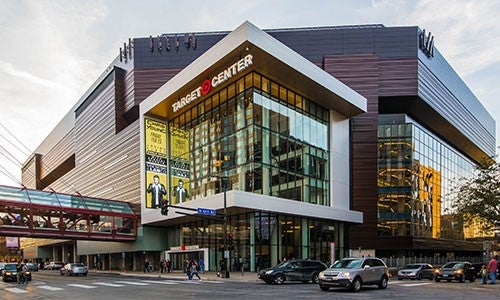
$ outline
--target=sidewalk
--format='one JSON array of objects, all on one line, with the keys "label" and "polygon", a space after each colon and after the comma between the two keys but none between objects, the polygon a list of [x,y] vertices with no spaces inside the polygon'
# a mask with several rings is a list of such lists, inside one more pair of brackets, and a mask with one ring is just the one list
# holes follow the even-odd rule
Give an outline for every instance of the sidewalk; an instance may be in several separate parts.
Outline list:
[{"label": "sidewalk", "polygon": [[[188,280],[187,275],[181,271],[176,270],[169,273],[161,273],[158,271],[153,271],[149,273],[145,273],[142,271],[134,271],[104,270],[100,270],[90,269],[89,272],[90,274],[97,273],[114,274],[118,274],[124,276],[146,277],[151,278],[157,278],[173,280]],[[223,281],[246,282],[257,282],[261,281],[257,277],[257,272],[244,272],[244,273],[236,271],[230,272],[230,277],[226,278],[218,277],[215,271],[207,271],[209,272],[198,273],[202,280],[213,281]]]}]

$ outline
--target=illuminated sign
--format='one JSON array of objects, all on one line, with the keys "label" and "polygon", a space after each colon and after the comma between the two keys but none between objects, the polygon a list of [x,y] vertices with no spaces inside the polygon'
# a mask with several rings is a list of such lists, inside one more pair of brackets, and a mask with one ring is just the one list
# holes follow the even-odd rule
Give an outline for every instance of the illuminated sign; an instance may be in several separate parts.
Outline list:
[{"label": "illuminated sign", "polygon": [[195,89],[191,92],[172,105],[173,112],[175,112],[201,97],[202,95],[206,95],[214,88],[222,84],[234,76],[246,69],[253,64],[253,57],[250,53],[243,58],[239,60],[226,69],[215,76],[211,80],[207,79],[203,82],[201,86]]}]

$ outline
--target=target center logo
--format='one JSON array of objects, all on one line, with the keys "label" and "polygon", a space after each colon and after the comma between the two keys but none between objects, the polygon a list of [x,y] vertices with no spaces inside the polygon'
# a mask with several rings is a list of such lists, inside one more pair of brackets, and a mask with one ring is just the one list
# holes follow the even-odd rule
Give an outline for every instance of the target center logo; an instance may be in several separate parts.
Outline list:
[{"label": "target center logo", "polygon": [[196,100],[202,96],[209,94],[212,89],[222,84],[226,81],[230,79],[234,76],[246,69],[251,65],[253,65],[253,57],[250,53],[243,58],[239,60],[217,75],[212,78],[211,80],[207,79],[203,81],[202,85],[194,90],[190,93],[183,97],[172,105],[173,112],[176,112],[190,103]]}]

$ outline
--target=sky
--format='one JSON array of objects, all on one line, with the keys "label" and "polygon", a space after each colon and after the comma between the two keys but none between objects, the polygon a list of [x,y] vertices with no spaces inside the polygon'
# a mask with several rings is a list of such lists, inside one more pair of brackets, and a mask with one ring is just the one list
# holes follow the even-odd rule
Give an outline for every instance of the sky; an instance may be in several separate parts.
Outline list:
[{"label": "sky", "polygon": [[434,44],[497,122],[496,137],[498,146],[500,139],[500,105],[496,103],[500,90],[500,27],[497,20],[500,13],[500,0],[311,0],[307,1],[291,0],[231,0],[189,1],[167,0],[30,0],[0,0],[0,185],[20,186],[21,166],[29,156],[67,113],[119,53],[119,47],[130,38],[155,36],[165,33],[189,33],[213,31],[232,31],[245,21],[249,21],[261,29],[370,24],[382,24],[386,26],[418,26],[434,35]]}]

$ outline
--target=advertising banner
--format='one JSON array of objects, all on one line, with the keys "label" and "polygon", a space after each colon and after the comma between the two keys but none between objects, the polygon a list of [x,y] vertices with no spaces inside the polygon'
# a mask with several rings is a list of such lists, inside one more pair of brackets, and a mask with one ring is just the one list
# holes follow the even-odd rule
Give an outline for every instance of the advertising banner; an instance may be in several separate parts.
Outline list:
[{"label": "advertising banner", "polygon": [[184,130],[177,128],[171,127],[169,131],[170,137],[170,186],[172,187],[171,202],[173,205],[189,201],[190,197],[189,182],[190,175],[189,170],[189,131]]},{"label": "advertising banner", "polygon": [[158,208],[162,208],[166,201],[168,201],[167,194],[167,188],[163,185],[167,183],[167,124],[156,120],[145,118],[145,146],[146,194],[146,208],[156,209]]}]

